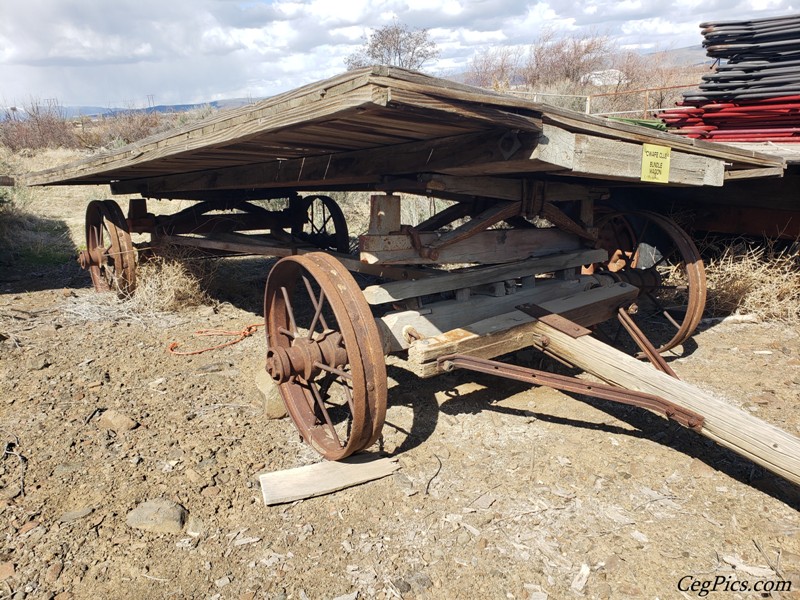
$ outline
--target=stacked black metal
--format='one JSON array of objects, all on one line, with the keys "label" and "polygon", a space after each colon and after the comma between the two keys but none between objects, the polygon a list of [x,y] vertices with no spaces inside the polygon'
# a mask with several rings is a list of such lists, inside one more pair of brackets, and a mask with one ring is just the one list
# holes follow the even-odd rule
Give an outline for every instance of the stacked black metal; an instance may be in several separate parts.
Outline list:
[{"label": "stacked black metal", "polygon": [[698,90],[686,93],[679,108],[661,113],[662,120],[676,132],[694,137],[714,139],[721,141],[800,141],[800,15],[745,21],[708,22],[701,25],[707,55],[720,61],[715,72],[704,76]]}]

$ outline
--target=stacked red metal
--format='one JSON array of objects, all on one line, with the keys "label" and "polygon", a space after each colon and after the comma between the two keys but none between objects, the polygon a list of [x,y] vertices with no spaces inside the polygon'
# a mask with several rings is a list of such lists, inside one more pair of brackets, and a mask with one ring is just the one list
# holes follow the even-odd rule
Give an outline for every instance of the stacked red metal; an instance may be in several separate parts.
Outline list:
[{"label": "stacked red metal", "polygon": [[707,55],[721,60],[715,72],[704,76],[698,90],[684,94],[684,100],[676,107],[659,115],[672,132],[691,137],[725,142],[742,141],[754,142],[773,141],[800,143],[800,15],[749,21],[705,23],[701,24]]}]

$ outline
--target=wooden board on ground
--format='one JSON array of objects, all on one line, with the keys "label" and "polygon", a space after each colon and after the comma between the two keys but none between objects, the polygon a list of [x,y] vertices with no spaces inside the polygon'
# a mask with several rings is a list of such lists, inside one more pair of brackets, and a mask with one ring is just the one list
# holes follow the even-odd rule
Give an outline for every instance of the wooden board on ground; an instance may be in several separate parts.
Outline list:
[{"label": "wooden board on ground", "polygon": [[264,503],[269,506],[327,494],[388,476],[401,467],[395,458],[379,458],[376,454],[362,453],[340,461],[326,461],[286,470],[266,473],[259,475]]}]

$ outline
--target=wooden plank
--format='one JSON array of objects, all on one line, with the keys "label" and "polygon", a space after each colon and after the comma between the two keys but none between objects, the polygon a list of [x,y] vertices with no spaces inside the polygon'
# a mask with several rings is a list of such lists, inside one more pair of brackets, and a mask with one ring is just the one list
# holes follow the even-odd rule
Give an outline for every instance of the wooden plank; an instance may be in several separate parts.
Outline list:
[{"label": "wooden plank", "polygon": [[388,476],[400,468],[397,458],[379,458],[373,454],[363,453],[352,456],[340,461],[326,461],[286,470],[266,473],[259,475],[264,504],[268,506],[324,495]]},{"label": "wooden plank", "polygon": [[[359,237],[360,259],[369,264],[419,264],[476,263],[483,264],[512,262],[534,256],[541,256],[558,251],[575,250],[581,246],[579,238],[553,228],[545,229],[532,229],[487,230],[453,245],[442,248],[436,260],[421,257],[412,244],[410,237],[406,235],[363,235]],[[423,246],[431,245],[442,235],[435,232],[422,232],[419,237]]]},{"label": "wooden plank", "polygon": [[657,371],[651,364],[642,362],[591,337],[572,338],[540,322],[531,325],[531,334],[548,337],[548,350],[570,363],[613,385],[656,395],[700,414],[705,418],[705,424],[700,433],[707,437],[796,484],[800,485],[800,439],[737,408],[706,391]]},{"label": "wooden plank", "polygon": [[731,170],[727,170],[725,173],[725,181],[734,180],[759,178],[762,177],[782,177],[784,173],[784,168],[780,167],[772,167],[770,168],[747,169]]},{"label": "wooden plank", "polygon": [[15,181],[13,177],[7,176],[0,176],[0,186],[3,186],[12,187],[15,185]]},{"label": "wooden plank", "polygon": [[445,300],[426,305],[417,310],[400,310],[390,312],[375,320],[383,338],[384,352],[387,354],[408,349],[412,341],[411,332],[417,340],[432,337],[454,329],[467,327],[475,322],[512,311],[518,305],[528,303],[541,304],[554,299],[566,297],[595,285],[597,280],[590,276],[583,276],[573,280],[567,281],[545,278],[537,279],[534,286],[520,288],[516,293],[498,297],[491,296],[473,295],[467,300]]},{"label": "wooden plank", "polygon": [[[578,134],[575,138],[575,152],[571,175],[586,176],[610,180],[641,181],[641,171],[642,149],[641,145]],[[724,164],[722,160],[683,153],[673,150],[671,155],[669,183],[674,184],[705,186],[722,186],[724,181]]]},{"label": "wooden plank", "polygon": [[607,260],[607,252],[602,249],[580,249],[572,251],[543,256],[507,264],[476,268],[461,269],[421,280],[409,281],[398,281],[366,287],[363,292],[365,297],[370,304],[379,304],[399,301],[408,298],[432,294],[533,275],[538,275],[562,269],[600,262]]},{"label": "wooden plank", "polygon": [[[516,310],[473,323],[468,326],[451,330],[439,335],[413,342],[409,347],[408,362],[414,365],[413,371],[423,378],[434,375],[439,371],[434,362],[438,357],[456,353],[462,353],[483,358],[491,358],[533,345],[540,337],[531,326],[538,320],[520,311]],[[607,320],[615,315],[617,308],[634,300],[638,294],[638,289],[626,283],[617,283],[610,286],[597,287],[545,301],[538,305],[544,309],[564,317],[581,326],[588,327]]]}]

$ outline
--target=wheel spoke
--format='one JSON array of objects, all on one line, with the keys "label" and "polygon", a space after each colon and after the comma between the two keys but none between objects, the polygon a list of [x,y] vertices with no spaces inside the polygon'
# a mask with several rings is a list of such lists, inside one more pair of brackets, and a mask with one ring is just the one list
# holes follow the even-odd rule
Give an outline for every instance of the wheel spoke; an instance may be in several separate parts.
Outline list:
[{"label": "wheel spoke", "polygon": [[649,291],[646,295],[654,303],[657,308],[665,317],[676,329],[680,330],[680,324],[670,315],[668,311]]},{"label": "wheel spoke", "polygon": [[297,333],[295,332],[290,331],[287,329],[283,327],[278,327],[278,331],[283,334],[293,339],[297,339]]},{"label": "wheel spoke", "polygon": [[350,381],[352,381],[352,375],[340,369],[335,368],[315,360],[314,365],[321,369]]},{"label": "wheel spoke", "polygon": [[331,435],[338,443],[340,447],[344,445],[338,435],[333,425],[332,421],[319,392],[316,387],[312,382],[309,382],[309,386],[317,406],[322,413],[323,417]]},{"label": "wheel spoke", "polygon": [[288,292],[285,286],[281,286],[281,292],[284,299],[286,309],[290,324],[292,330],[296,332],[297,328],[294,313],[291,302],[290,303]]},{"label": "wheel spoke", "polygon": [[329,329],[326,321],[322,313],[322,309],[325,299],[325,293],[323,289],[320,289],[320,294],[319,299],[316,299],[311,285],[307,277],[303,276],[302,278],[310,300],[315,309],[315,314],[311,324],[309,327],[309,338],[310,338],[318,319],[325,330]]}]

